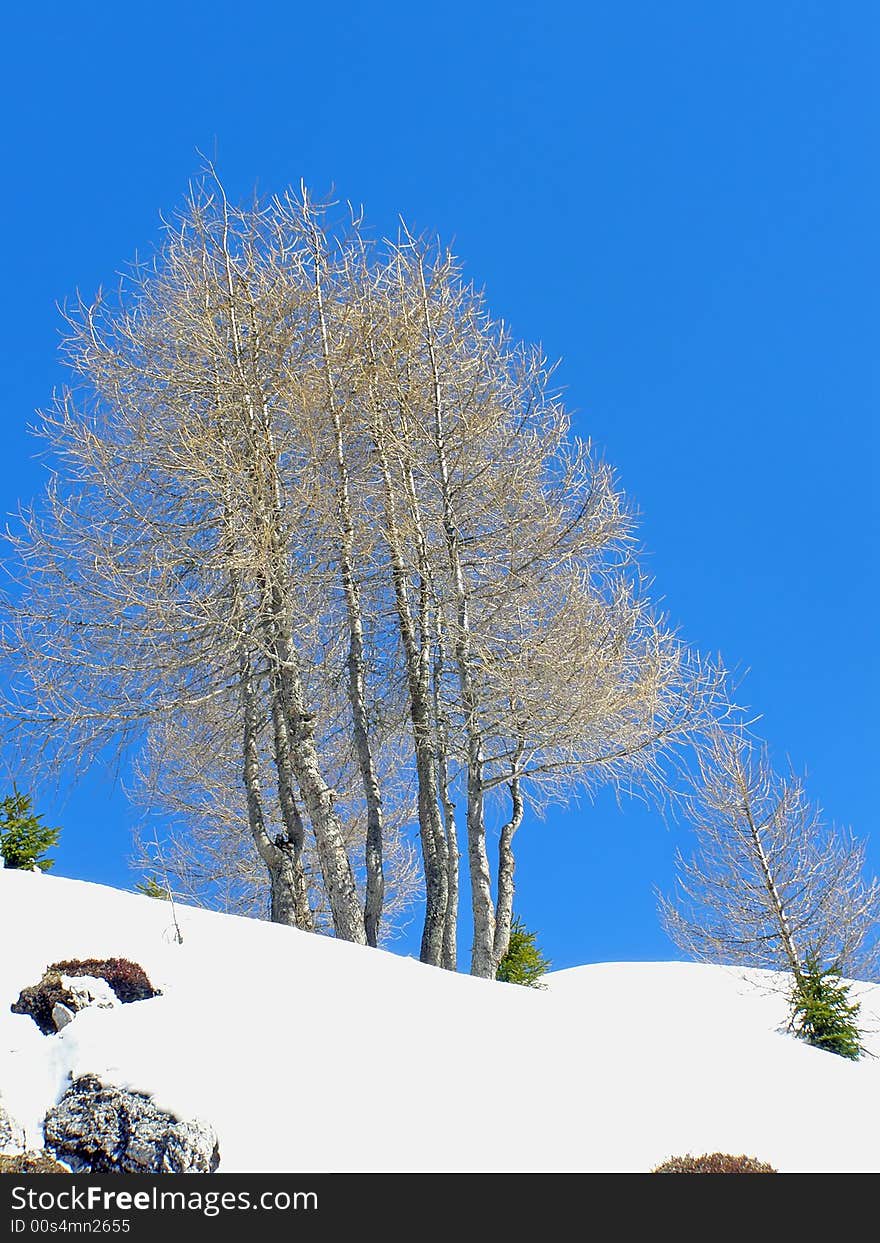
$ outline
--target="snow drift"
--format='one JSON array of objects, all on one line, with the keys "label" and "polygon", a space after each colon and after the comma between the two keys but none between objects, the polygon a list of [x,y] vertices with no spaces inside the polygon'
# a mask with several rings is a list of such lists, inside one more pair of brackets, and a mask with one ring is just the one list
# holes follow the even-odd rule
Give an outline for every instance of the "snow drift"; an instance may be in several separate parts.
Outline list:
[{"label": "snow drift", "polygon": [[[75,1077],[93,1073],[109,1084],[152,1094],[157,1105],[180,1116],[205,1118],[220,1136],[220,1172],[647,1171],[670,1155],[718,1150],[755,1156],[784,1171],[877,1171],[880,1167],[880,1057],[853,1062],[810,1048],[785,1032],[784,981],[772,973],[680,963],[599,964],[553,973],[544,992],[453,975],[408,959],[264,923],[177,906],[183,944],[176,943],[169,903],[92,884],[7,869],[0,878],[0,1098],[36,1148],[42,1145],[42,1119]],[[9,1013],[19,993],[57,959],[120,957],[140,963],[162,995],[108,1010],[84,1009],[57,1035],[43,1036],[29,1017]],[[856,985],[867,1047],[880,1056],[880,986]]]}]

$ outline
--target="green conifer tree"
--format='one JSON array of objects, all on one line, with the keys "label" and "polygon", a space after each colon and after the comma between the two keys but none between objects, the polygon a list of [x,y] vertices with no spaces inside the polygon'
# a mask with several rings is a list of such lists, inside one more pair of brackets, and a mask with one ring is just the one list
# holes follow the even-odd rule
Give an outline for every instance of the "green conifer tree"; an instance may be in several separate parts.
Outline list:
[{"label": "green conifer tree", "polygon": [[836,968],[822,968],[815,958],[810,958],[795,980],[790,997],[792,1012],[789,1026],[798,1037],[813,1046],[852,1060],[858,1060],[862,1052],[861,1033],[856,1023],[861,1006],[849,998],[849,985],[843,983]]},{"label": "green conifer tree", "polygon": [[32,811],[31,797],[21,794],[17,789],[0,801],[0,853],[3,857],[5,867],[10,869],[27,870],[37,867],[40,871],[47,872],[54,864],[54,859],[44,857],[46,851],[57,844],[61,829],[43,826],[41,816]]},{"label": "green conifer tree", "polygon": [[537,933],[529,931],[518,917],[514,915],[512,923],[509,950],[499,965],[496,975],[496,980],[537,988],[542,988],[541,978],[552,965],[549,959],[545,958],[536,943]]}]

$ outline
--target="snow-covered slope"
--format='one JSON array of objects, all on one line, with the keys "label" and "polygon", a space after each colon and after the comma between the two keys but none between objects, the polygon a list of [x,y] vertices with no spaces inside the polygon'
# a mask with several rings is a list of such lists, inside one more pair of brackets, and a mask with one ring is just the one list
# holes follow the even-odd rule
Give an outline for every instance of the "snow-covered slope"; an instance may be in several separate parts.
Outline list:
[{"label": "snow-covered slope", "polygon": [[[880,1167],[880,1058],[853,1063],[810,1048],[781,1031],[786,1007],[771,974],[686,964],[604,964],[557,972],[545,993],[452,975],[403,958],[238,918],[178,907],[184,944],[175,944],[169,905],[160,901],[86,883],[22,872],[0,871],[0,1091],[10,1112],[27,1125],[33,1145],[41,1144],[40,1120],[74,1075],[92,1072],[113,1083],[153,1093],[158,1105],[211,1120],[220,1137],[221,1171],[647,1171],[668,1155],[718,1150],[753,1155],[785,1171],[877,1171]],[[125,956],[142,964],[163,996],[110,1010],[84,1010],[59,1035],[42,1036],[30,1018],[8,1012],[22,987],[35,982],[49,963],[63,958]],[[858,986],[870,1046],[880,1056],[880,986]]]}]

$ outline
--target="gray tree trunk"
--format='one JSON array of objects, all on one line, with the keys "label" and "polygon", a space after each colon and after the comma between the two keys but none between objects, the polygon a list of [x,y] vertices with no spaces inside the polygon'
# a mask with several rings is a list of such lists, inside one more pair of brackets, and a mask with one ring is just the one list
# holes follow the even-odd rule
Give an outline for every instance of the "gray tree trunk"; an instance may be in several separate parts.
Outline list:
[{"label": "gray tree trunk", "polygon": [[435,349],[435,338],[423,268],[420,260],[419,265],[424,323],[432,376],[434,428],[434,438],[440,482],[444,530],[457,612],[454,648],[459,678],[467,744],[467,800],[466,827],[474,932],[471,961],[471,974],[485,978],[494,978],[496,967],[494,959],[495,914],[492,896],[491,876],[486,846],[483,774],[483,745],[479,725],[478,702],[471,665],[471,637],[468,599],[459,546],[459,537],[452,497],[445,441],[443,400]]},{"label": "gray tree trunk", "polygon": [[[496,970],[509,950],[513,911],[515,859],[513,849],[513,838],[523,819],[524,806],[519,779],[515,777],[509,786],[512,803],[510,819],[503,827],[499,838],[497,893],[493,954]],[[514,765],[514,770],[521,756],[521,752],[517,755]]]},{"label": "gray tree trunk", "polygon": [[420,954],[421,960],[432,965],[443,966],[445,929],[449,895],[448,846],[439,808],[434,728],[430,684],[427,568],[422,563],[418,587],[419,613],[418,632],[409,599],[408,579],[399,531],[393,485],[378,412],[373,427],[373,442],[382,477],[386,543],[389,550],[398,624],[406,668],[417,780],[419,821],[426,889],[426,907]]},{"label": "gray tree trunk", "polygon": [[288,735],[291,766],[296,778],[313,830],[336,935],[343,940],[366,944],[364,921],[341,825],[333,806],[335,795],[323,779],[314,738],[313,716],[308,709],[300,668],[291,639],[288,580],[282,517],[283,506],[270,418],[255,368],[260,349],[259,337],[252,332],[249,347],[250,368],[246,365],[244,343],[238,320],[236,286],[228,243],[228,208],[223,194],[224,232],[222,245],[229,305],[230,343],[248,423],[252,431],[255,460],[255,478],[264,481],[255,498],[255,520],[265,533],[268,552],[267,576],[269,583],[267,628],[270,634],[267,654],[277,686]]},{"label": "gray tree trunk", "polygon": [[442,957],[442,967],[453,971],[457,971],[457,931],[459,900],[459,855],[456,822],[456,811],[450,785],[448,754],[448,723],[442,695],[442,687],[445,663],[444,638],[439,602],[435,600],[435,655],[433,685],[434,689],[434,711],[437,757],[437,782],[447,844],[447,857],[448,893]]},{"label": "gray tree trunk", "polygon": [[292,926],[298,926],[292,861],[286,853],[274,845],[267,831],[262,804],[257,734],[258,728],[258,714],[253,673],[249,661],[243,655],[240,664],[240,683],[243,717],[243,780],[245,791],[249,829],[257,851],[268,871],[270,882],[270,908],[272,921]]},{"label": "gray tree trunk", "polygon": [[339,817],[334,808],[335,794],[323,778],[314,737],[314,716],[308,709],[297,657],[287,641],[281,601],[277,592],[273,590],[274,608],[283,615],[276,623],[275,645],[272,654],[277,674],[281,704],[290,740],[290,762],[313,828],[319,861],[331,911],[336,936],[343,940],[367,944],[363,915]]},{"label": "gray tree trunk", "polygon": [[274,751],[278,782],[278,790],[285,840],[282,847],[284,855],[283,879],[290,885],[297,927],[305,931],[313,931],[314,923],[308,897],[308,888],[303,863],[303,855],[305,844],[305,829],[294,792],[294,781],[286,719],[281,704],[280,689],[277,678],[272,688],[272,713],[274,736]]},{"label": "gray tree trunk", "polygon": [[379,777],[372,750],[368,721],[363,619],[359,591],[354,570],[354,527],[349,475],[344,446],[342,424],[336,396],[321,276],[322,257],[317,231],[312,226],[315,273],[315,293],[319,322],[326,387],[326,399],[333,432],[340,533],[340,571],[349,627],[348,680],[347,690],[352,712],[353,740],[363,787],[367,816],[365,852],[366,878],[364,921],[367,943],[372,946],[378,945],[385,886],[383,862],[383,811]]},{"label": "gray tree trunk", "polygon": [[743,800],[743,807],[758,862],[771,902],[776,913],[776,917],[785,953],[796,981],[802,982],[802,964],[786,909],[779,891],[765,850],[760,827],[756,824],[746,799]]}]

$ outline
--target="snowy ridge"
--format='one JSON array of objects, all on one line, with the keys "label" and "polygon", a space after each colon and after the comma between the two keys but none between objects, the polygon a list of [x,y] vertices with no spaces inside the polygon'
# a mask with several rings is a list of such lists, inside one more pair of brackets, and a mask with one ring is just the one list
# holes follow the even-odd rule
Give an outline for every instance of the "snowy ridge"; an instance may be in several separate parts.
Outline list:
[{"label": "snowy ridge", "polygon": [[[84,882],[0,870],[0,1094],[8,1111],[26,1126],[32,1145],[41,1145],[41,1119],[73,1077],[92,1071],[108,1082],[153,1094],[160,1107],[210,1121],[220,1135],[221,1171],[647,1171],[669,1155],[717,1150],[752,1155],[784,1171],[880,1171],[880,985],[857,985],[871,1057],[855,1063],[810,1048],[783,1032],[786,1005],[774,973],[678,963],[600,964],[553,973],[546,993],[453,975],[408,959],[254,921],[177,906],[184,945],[175,944],[170,907],[164,902]],[[42,1036],[30,1018],[8,1011],[23,986],[37,982],[48,963],[62,958],[126,956],[141,964],[163,996],[107,1010],[85,1010],[57,1035]]]}]

